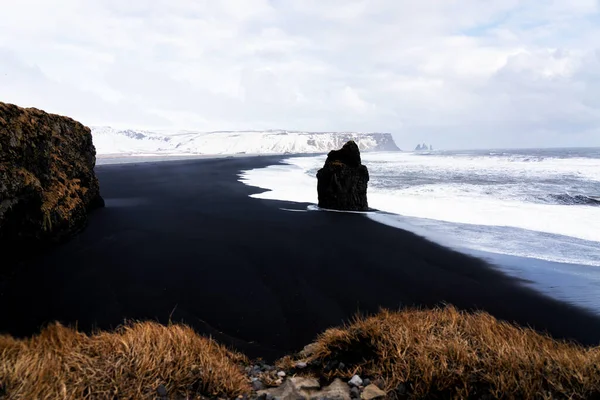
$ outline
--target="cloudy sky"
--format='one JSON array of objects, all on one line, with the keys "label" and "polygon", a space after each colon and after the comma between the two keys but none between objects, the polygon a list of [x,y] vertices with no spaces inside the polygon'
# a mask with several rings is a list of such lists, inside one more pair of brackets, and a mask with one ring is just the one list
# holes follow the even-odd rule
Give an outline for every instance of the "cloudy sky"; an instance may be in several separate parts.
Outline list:
[{"label": "cloudy sky", "polygon": [[600,146],[600,0],[153,0],[0,0],[0,100],[68,115],[86,124],[136,128],[182,128],[202,130],[249,129],[340,130],[392,132],[401,147],[407,148],[424,141],[440,148],[583,146]]}]

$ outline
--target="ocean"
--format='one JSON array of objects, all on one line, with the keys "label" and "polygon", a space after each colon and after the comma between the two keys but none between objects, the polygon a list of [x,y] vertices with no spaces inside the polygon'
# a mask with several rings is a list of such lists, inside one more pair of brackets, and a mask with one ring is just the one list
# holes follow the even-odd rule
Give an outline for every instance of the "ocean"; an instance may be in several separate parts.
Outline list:
[{"label": "ocean", "polygon": [[[414,232],[438,243],[488,260],[491,264],[550,296],[574,303],[600,313],[600,148],[570,148],[566,149],[543,149],[405,152],[362,153],[362,159],[370,174],[368,194],[369,206],[377,210],[365,214],[374,221]],[[312,204],[303,212],[317,212],[316,172],[324,163],[326,155],[290,157],[283,164],[242,172],[240,181],[268,190],[253,197],[283,200]]]}]

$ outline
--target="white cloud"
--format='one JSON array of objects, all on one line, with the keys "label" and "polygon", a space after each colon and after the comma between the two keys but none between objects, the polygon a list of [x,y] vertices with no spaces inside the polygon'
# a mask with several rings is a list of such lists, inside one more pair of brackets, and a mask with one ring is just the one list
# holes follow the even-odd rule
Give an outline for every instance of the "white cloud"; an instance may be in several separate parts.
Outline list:
[{"label": "white cloud", "polygon": [[317,130],[392,131],[402,148],[424,140],[440,147],[600,145],[600,20],[598,0],[467,0],[460,2],[440,0],[232,0],[217,1],[171,0],[88,0],[24,0],[3,4],[0,16],[0,100],[69,115],[85,123],[135,127],[172,127],[198,129],[244,129],[279,128]]}]

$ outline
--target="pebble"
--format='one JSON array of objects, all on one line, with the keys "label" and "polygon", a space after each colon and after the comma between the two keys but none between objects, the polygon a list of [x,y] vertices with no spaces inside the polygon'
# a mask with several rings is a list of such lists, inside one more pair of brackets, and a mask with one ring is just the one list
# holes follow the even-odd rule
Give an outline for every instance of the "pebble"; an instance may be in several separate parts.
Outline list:
[{"label": "pebble", "polygon": [[302,355],[306,357],[311,355],[314,354],[317,349],[318,349],[319,345],[315,343],[311,343],[313,344],[306,345],[302,351],[301,352]]},{"label": "pebble", "polygon": [[367,386],[371,384],[371,380],[367,378],[366,378],[364,379],[363,380],[363,386]]},{"label": "pebble", "polygon": [[294,376],[296,377],[289,378],[289,382],[295,389],[299,390],[317,390],[321,388],[319,381],[315,378],[311,378],[298,376]]},{"label": "pebble", "polygon": [[360,390],[356,387],[352,387],[350,390],[350,394],[352,398],[360,398]]},{"label": "pebble", "polygon": [[323,388],[315,397],[321,397],[330,400],[350,400],[350,389],[347,384],[337,377],[329,386]]},{"label": "pebble", "polygon": [[386,396],[386,392],[380,389],[380,388],[373,384],[371,384],[365,388],[361,396],[362,400],[372,400],[384,398]]},{"label": "pebble", "polygon": [[354,375],[348,382],[349,385],[352,386],[358,387],[362,385],[363,384],[363,380],[358,375]]},{"label": "pebble", "polygon": [[333,361],[328,362],[324,368],[325,372],[329,372],[335,369],[339,363],[337,360],[333,360]]},{"label": "pebble", "polygon": [[256,391],[263,390],[265,387],[263,383],[261,381],[257,380],[253,382],[252,385],[253,390]]},{"label": "pebble", "polygon": [[283,371],[279,371],[278,373],[277,371],[277,377],[278,375],[281,379],[282,378],[286,376],[286,373]]},{"label": "pebble", "polygon": [[297,362],[295,365],[295,367],[299,369],[303,369],[307,367],[307,363],[305,362]]},{"label": "pebble", "polygon": [[160,384],[157,389],[157,394],[161,397],[166,397],[168,393],[166,387],[162,384]]},{"label": "pebble", "polygon": [[345,369],[346,365],[345,367],[345,364],[342,362],[341,361],[338,367],[338,369],[343,370],[341,369]]},{"label": "pebble", "polygon": [[398,393],[398,394],[402,395],[406,394],[406,388],[405,384],[401,383],[400,383],[396,389],[396,390]]}]

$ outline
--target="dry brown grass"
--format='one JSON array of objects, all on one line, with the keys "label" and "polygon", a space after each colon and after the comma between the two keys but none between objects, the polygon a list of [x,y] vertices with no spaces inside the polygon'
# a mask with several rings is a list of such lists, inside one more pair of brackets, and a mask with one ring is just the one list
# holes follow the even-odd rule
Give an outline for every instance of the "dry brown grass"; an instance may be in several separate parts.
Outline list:
[{"label": "dry brown grass", "polygon": [[58,324],[47,327],[38,335],[30,339],[16,340],[6,336],[0,336],[0,386],[7,399],[130,399],[155,398],[158,385],[164,384],[170,396],[193,396],[200,395],[232,398],[249,392],[249,385],[242,368],[247,361],[244,356],[232,352],[210,339],[199,336],[191,328],[180,325],[165,326],[150,322],[128,324],[112,333],[100,333],[89,336]]},{"label": "dry brown grass", "polygon": [[[485,313],[466,314],[450,306],[442,309],[430,310],[407,310],[400,312],[383,312],[373,317],[358,319],[346,327],[331,329],[320,335],[307,359],[315,367],[314,371],[331,380],[335,376],[349,377],[355,374],[382,379],[387,390],[391,392],[401,384],[406,387],[411,398],[477,398],[486,392],[496,398],[527,399],[546,399],[555,398],[586,399],[599,397],[600,391],[600,348],[585,348],[565,342],[559,342],[528,329],[522,329],[498,320]],[[325,373],[323,367],[332,360],[342,361],[347,367],[342,371],[336,370]]]},{"label": "dry brown grass", "polygon": [[[587,348],[564,342],[559,342],[530,330],[499,321],[485,313],[467,314],[450,306],[442,309],[390,312],[384,311],[373,317],[359,318],[346,327],[330,329],[319,336],[304,359],[310,366],[302,374],[315,374],[329,380],[338,377],[348,378],[355,374],[365,377],[380,378],[392,397],[399,385],[404,384],[409,398],[479,398],[486,393],[496,398],[523,399],[583,399],[600,398],[600,348]],[[250,392],[248,379],[243,370],[248,363],[246,358],[198,335],[190,327],[146,322],[130,324],[112,333],[84,334],[57,324],[48,327],[41,334],[29,339],[17,340],[7,336],[0,336],[0,398],[15,399],[128,399],[155,398],[157,386],[164,384],[171,398],[202,396],[232,398]],[[298,359],[288,356],[276,363],[280,368],[291,370]],[[324,367],[334,360],[343,362],[346,368],[329,371]]]}]

